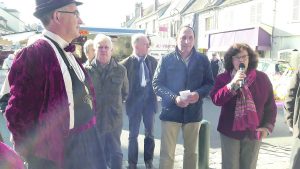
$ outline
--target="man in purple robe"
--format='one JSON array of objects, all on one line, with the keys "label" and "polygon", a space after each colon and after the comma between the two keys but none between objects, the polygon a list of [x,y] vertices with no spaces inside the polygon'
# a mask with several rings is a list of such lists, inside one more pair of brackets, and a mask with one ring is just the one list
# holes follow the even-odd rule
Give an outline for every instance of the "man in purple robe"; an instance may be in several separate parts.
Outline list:
[{"label": "man in purple robe", "polygon": [[99,142],[95,127],[96,120],[95,115],[95,98],[94,89],[91,80],[72,53],[75,48],[69,44],[74,39],[80,36],[79,31],[79,27],[82,22],[78,11],[77,6],[83,4],[74,0],[36,0],[36,9],[34,14],[42,23],[45,28],[42,37],[19,52],[13,64],[8,77],[11,88],[10,92],[11,94],[5,114],[8,122],[8,128],[12,132],[15,149],[26,161],[29,169],[106,169],[103,156],[103,152]]}]

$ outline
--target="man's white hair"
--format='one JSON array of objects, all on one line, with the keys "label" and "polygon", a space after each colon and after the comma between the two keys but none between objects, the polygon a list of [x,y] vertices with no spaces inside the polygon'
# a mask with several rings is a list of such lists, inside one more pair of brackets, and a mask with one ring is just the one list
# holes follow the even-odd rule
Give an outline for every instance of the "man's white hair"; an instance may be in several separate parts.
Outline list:
[{"label": "man's white hair", "polygon": [[109,36],[102,34],[97,34],[95,38],[94,39],[94,49],[98,50],[97,49],[100,42],[108,42],[111,48],[113,47],[113,44],[111,38]]},{"label": "man's white hair", "polygon": [[84,43],[83,49],[86,56],[88,52],[88,50],[90,45],[93,45],[93,40],[89,39]]},{"label": "man's white hair", "polygon": [[138,43],[136,42],[138,42],[140,38],[145,37],[143,38],[148,38],[145,34],[139,33],[138,34],[134,34],[131,38],[131,44],[134,49],[134,45]]}]

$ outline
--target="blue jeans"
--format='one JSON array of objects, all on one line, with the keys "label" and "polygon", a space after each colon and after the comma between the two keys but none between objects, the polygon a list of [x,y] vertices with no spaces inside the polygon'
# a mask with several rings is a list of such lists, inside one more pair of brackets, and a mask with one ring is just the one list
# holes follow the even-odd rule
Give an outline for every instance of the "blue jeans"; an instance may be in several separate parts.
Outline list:
[{"label": "blue jeans", "polygon": [[138,110],[135,112],[128,113],[129,123],[129,136],[128,157],[128,163],[134,165],[136,165],[138,161],[138,143],[137,138],[139,134],[140,123],[143,117],[143,121],[145,129],[144,148],[144,159],[145,163],[152,163],[153,159],[154,149],[155,146],[153,133],[154,123],[154,119],[155,115],[154,111],[151,110],[153,109],[143,109],[142,111],[138,112]]}]

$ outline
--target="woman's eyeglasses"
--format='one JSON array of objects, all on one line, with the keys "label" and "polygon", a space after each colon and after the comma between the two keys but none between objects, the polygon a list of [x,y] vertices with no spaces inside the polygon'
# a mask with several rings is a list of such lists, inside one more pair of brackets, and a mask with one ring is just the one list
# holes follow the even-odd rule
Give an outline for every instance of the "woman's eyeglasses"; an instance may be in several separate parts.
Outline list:
[{"label": "woman's eyeglasses", "polygon": [[247,60],[248,59],[248,55],[244,55],[240,56],[238,55],[236,55],[232,57],[236,60],[242,60],[240,59],[244,60]]}]

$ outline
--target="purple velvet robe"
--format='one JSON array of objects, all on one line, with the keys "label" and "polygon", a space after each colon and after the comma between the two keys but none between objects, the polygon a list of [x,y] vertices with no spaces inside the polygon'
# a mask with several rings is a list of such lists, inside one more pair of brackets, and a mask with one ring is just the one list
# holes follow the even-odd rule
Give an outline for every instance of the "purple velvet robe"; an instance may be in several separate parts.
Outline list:
[{"label": "purple velvet robe", "polygon": [[[54,51],[50,45],[44,40],[38,40],[33,44],[23,49],[16,57],[9,74],[9,83],[11,87],[11,94],[5,114],[8,122],[8,129],[12,132],[14,143],[18,152],[25,157],[30,153],[41,158],[44,158],[52,161],[58,166],[62,168],[64,159],[64,148],[65,140],[69,134],[69,122],[70,118],[69,113],[69,107],[68,100],[63,77],[59,63]],[[95,109],[95,95],[93,86],[91,80],[85,72],[85,75],[91,88],[91,93],[93,97],[93,104]]]}]

